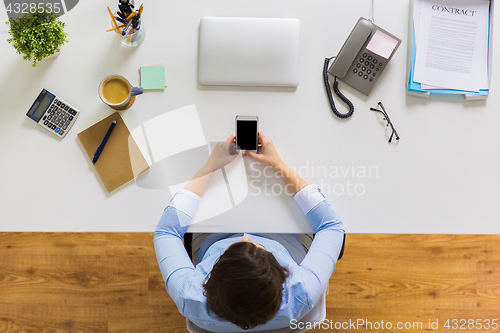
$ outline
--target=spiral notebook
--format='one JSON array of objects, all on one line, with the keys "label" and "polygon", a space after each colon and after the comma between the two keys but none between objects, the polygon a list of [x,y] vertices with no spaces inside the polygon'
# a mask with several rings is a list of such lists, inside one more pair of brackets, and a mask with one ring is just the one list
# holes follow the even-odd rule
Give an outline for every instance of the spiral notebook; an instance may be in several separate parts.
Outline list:
[{"label": "spiral notebook", "polygon": [[78,134],[78,137],[82,144],[90,160],[91,160],[97,148],[102,141],[113,120],[117,121],[116,125],[107,142],[99,158],[94,166],[108,192],[111,192],[123,185],[136,178],[150,169],[148,164],[119,113],[119,111],[107,117]]}]

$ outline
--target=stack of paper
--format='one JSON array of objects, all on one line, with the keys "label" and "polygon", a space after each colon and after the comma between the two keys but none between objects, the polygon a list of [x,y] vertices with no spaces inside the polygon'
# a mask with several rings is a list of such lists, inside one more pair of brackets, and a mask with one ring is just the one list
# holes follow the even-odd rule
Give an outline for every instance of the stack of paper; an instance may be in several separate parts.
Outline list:
[{"label": "stack of paper", "polygon": [[413,32],[410,76],[408,90],[413,91],[454,94],[470,94],[487,95],[489,86],[488,58],[489,52],[490,0],[414,0],[413,15]]}]

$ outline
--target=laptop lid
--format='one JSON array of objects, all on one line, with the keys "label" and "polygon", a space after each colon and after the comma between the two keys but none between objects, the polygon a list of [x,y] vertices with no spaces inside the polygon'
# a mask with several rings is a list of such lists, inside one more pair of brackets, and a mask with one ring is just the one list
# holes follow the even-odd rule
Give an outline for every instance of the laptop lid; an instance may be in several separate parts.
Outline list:
[{"label": "laptop lid", "polygon": [[282,18],[242,18],[220,17],[202,17],[200,24],[198,70],[198,80],[201,85],[269,86],[297,87],[299,81],[299,43],[300,23],[298,19]]}]

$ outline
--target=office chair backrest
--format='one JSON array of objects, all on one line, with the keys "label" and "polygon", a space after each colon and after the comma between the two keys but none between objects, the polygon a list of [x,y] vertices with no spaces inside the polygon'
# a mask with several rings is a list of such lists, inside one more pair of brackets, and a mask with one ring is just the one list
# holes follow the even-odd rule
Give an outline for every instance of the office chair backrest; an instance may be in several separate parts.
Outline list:
[{"label": "office chair backrest", "polygon": [[[196,265],[196,259],[195,257],[193,261],[192,252],[192,233],[185,233],[184,238],[184,245],[185,249],[188,254],[190,259],[192,260],[194,265]],[[343,241],[341,250],[339,254],[338,260],[342,259],[344,253],[345,245],[346,234],[344,233],[343,237]]]}]

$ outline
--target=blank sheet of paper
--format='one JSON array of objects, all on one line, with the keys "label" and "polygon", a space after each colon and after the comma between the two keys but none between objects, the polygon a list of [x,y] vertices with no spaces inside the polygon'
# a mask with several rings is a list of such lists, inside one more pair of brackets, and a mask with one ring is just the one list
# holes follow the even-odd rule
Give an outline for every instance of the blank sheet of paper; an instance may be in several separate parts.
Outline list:
[{"label": "blank sheet of paper", "polygon": [[143,124],[154,163],[173,155],[201,146],[206,145],[206,141],[199,117],[195,105],[190,105],[164,114],[156,117]]},{"label": "blank sheet of paper", "polygon": [[131,132],[131,136],[136,143],[147,162],[150,167],[152,163],[150,155],[148,149],[147,144],[142,127],[140,126],[139,126],[132,131]]}]

